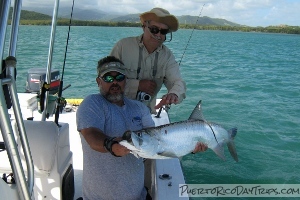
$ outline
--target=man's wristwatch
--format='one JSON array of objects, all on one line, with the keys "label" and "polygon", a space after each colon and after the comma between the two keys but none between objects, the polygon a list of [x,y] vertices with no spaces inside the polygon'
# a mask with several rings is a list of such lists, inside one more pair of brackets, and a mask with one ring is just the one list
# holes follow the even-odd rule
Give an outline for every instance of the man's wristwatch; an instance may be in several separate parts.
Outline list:
[{"label": "man's wristwatch", "polygon": [[114,156],[116,157],[120,157],[122,156],[118,156],[115,154],[114,153],[112,150],[112,146],[115,144],[119,144],[119,142],[114,140],[116,137],[112,137],[114,138],[105,138],[104,143],[104,148]]}]

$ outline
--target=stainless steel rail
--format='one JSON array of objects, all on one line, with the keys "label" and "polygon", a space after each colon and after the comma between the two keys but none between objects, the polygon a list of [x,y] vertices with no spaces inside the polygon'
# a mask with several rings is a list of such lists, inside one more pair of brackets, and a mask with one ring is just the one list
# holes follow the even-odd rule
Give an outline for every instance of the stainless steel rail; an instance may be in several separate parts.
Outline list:
[{"label": "stainless steel rail", "polygon": [[[3,57],[4,51],[4,47],[6,32],[8,17],[9,12],[10,0],[6,0],[2,1],[2,0],[0,2],[0,21],[0,50],[1,60]],[[0,69],[2,72],[2,62],[0,62]]]},{"label": "stainless steel rail", "polygon": [[[15,78],[16,61],[15,57],[17,44],[18,26],[20,18],[21,6],[21,0],[16,0],[14,4],[11,33],[9,52],[9,55],[5,61],[6,65],[6,77],[1,79],[0,92],[0,116],[1,118],[0,123],[1,131],[6,148],[9,159],[15,178],[19,196],[21,200],[22,199],[28,200],[31,199],[33,189],[34,181],[34,168],[30,150],[23,122],[20,106],[18,99],[16,86],[15,82]],[[19,134],[27,166],[27,182],[26,180],[23,167],[21,161],[19,152],[17,146],[10,119],[2,85],[7,85],[9,89],[11,99],[16,121],[18,126]],[[8,17],[10,6],[10,0],[0,1],[0,11],[1,9],[0,20],[1,31],[0,34],[0,47],[1,63],[0,68],[2,73],[2,61],[4,52],[6,31],[7,27]]]},{"label": "stainless steel rail", "polygon": [[[16,70],[16,62],[12,59],[6,59],[7,69],[7,76],[14,80],[13,84],[9,85],[10,92],[13,105],[14,113],[17,124],[21,142],[23,149],[27,167],[27,181],[30,194],[32,194],[33,190],[34,182],[34,167],[30,150],[28,142],[22,115],[19,102],[18,100],[16,84],[14,79]],[[22,0],[16,0],[14,6],[13,14],[12,19],[11,38],[10,39],[9,56],[17,57],[16,56],[17,42],[20,17],[22,5]]]}]

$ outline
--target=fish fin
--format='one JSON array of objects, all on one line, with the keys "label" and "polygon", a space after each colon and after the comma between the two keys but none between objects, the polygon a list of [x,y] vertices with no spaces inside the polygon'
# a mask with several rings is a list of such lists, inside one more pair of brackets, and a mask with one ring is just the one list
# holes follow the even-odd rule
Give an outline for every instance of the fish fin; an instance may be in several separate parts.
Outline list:
[{"label": "fish fin", "polygon": [[235,140],[233,140],[237,133],[237,128],[233,128],[229,130],[228,133],[230,137],[229,142],[227,144],[228,149],[231,155],[237,163],[238,161],[238,157],[235,146],[234,141]]},{"label": "fish fin", "polygon": [[202,100],[200,100],[194,109],[189,118],[189,120],[198,120],[202,121],[207,124],[210,128],[212,132],[217,143],[218,143],[218,141],[216,137],[215,133],[210,123],[205,120],[202,112],[201,105]]},{"label": "fish fin", "polygon": [[189,118],[189,120],[192,119],[196,120],[200,120],[205,121],[202,113],[201,104],[201,100],[200,100],[197,105],[196,105]]},{"label": "fish fin", "polygon": [[217,143],[219,144],[214,148],[212,149],[224,162],[226,160],[224,152],[224,144],[222,141],[221,143]]},{"label": "fish fin", "polygon": [[169,152],[163,151],[165,152],[161,152],[157,153],[158,155],[168,157],[177,158],[178,157],[175,153],[171,152]]}]

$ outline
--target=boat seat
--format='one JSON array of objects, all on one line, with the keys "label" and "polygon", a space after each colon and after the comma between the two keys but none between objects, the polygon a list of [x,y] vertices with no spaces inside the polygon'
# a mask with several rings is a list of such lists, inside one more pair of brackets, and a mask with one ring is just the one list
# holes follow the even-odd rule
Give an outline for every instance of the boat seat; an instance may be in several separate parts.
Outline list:
[{"label": "boat seat", "polygon": [[[69,133],[69,124],[65,123],[60,123],[60,128],[53,121],[40,121],[24,120],[24,124],[29,144],[34,166],[34,177],[35,175],[34,184],[34,193],[35,199],[67,199],[65,200],[73,199],[74,193],[74,176],[72,154],[70,150]],[[18,148],[21,155],[21,160],[26,173],[26,166],[20,139],[18,136],[17,140]],[[17,134],[17,126],[15,122],[14,130]]]},{"label": "boat seat", "polygon": [[[48,121],[38,121],[24,120],[24,124],[33,160],[35,169],[35,173],[50,173],[54,166],[56,161],[58,165],[56,170],[62,171],[63,166],[66,159],[70,159],[72,155],[70,151],[69,136],[69,124],[63,124],[59,128],[54,122]],[[21,143],[21,142],[18,136],[17,144],[19,148]],[[20,159],[24,160],[24,155],[22,155]],[[15,125],[16,131],[17,129]]]}]

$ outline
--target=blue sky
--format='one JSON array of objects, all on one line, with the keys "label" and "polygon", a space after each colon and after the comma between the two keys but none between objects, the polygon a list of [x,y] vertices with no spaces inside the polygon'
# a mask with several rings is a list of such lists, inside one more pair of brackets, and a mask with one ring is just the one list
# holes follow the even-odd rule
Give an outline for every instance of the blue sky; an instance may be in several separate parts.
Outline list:
[{"label": "blue sky", "polygon": [[[201,16],[206,16],[214,18],[222,18],[239,24],[251,26],[264,26],[285,24],[288,25],[300,26],[300,0],[209,0],[134,0],[75,0],[75,7],[79,8],[94,9],[103,10],[101,11],[123,14],[141,13],[149,10],[155,7],[161,7],[166,9],[173,14],[177,16],[184,15],[188,15],[199,16],[202,6],[203,8]],[[34,6],[34,7],[43,6],[54,6],[54,0],[23,0],[23,7]],[[67,6],[71,7],[73,0],[60,0],[60,7]]]}]

